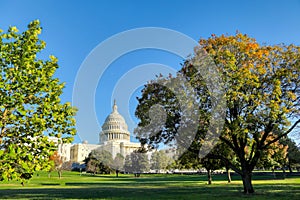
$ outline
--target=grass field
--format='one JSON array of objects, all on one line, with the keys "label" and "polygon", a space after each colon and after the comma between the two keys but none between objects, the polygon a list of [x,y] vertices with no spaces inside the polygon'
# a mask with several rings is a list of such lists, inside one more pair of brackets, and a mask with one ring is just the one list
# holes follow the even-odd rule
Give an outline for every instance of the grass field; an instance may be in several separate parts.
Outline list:
[{"label": "grass field", "polygon": [[144,175],[136,179],[131,175],[120,175],[118,179],[113,175],[95,176],[85,175],[81,175],[77,172],[64,172],[62,180],[58,178],[54,171],[49,179],[47,173],[40,172],[39,176],[35,175],[23,188],[19,182],[0,182],[0,199],[64,199],[156,199],[247,199],[287,199],[292,200],[300,199],[300,177],[273,180],[272,177],[261,176],[255,177],[253,182],[256,193],[252,195],[246,195],[242,194],[242,182],[238,176],[233,176],[233,182],[228,184],[224,175],[214,175],[212,185],[207,185],[206,175]]}]

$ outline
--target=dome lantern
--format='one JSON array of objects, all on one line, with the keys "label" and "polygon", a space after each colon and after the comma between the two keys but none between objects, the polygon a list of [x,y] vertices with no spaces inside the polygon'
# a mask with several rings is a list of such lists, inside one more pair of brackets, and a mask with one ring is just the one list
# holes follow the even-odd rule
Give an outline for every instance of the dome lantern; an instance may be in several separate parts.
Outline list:
[{"label": "dome lantern", "polygon": [[116,104],[116,100],[114,100],[114,104],[112,109],[113,111],[113,113],[118,113],[118,109],[117,111],[118,108]]}]

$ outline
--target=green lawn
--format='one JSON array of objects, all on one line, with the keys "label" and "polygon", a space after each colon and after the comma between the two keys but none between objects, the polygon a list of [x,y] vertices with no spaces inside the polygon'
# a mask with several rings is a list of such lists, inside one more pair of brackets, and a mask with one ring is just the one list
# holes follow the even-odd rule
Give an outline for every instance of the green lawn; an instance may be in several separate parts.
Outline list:
[{"label": "green lawn", "polygon": [[213,178],[214,180],[212,185],[207,185],[206,180],[206,176],[202,175],[144,175],[136,179],[131,175],[122,175],[118,178],[112,175],[98,176],[81,175],[77,172],[64,172],[62,180],[58,178],[54,171],[49,179],[46,173],[40,172],[39,176],[35,175],[23,188],[19,182],[0,182],[0,199],[12,198],[31,199],[125,199],[231,199],[281,199],[290,199],[288,200],[300,199],[300,177],[288,178],[281,180],[273,180],[272,177],[261,176],[253,178],[258,180],[253,181],[256,192],[254,195],[246,195],[242,194],[242,184],[238,176],[233,176],[233,183],[227,184],[225,175],[215,175]]}]

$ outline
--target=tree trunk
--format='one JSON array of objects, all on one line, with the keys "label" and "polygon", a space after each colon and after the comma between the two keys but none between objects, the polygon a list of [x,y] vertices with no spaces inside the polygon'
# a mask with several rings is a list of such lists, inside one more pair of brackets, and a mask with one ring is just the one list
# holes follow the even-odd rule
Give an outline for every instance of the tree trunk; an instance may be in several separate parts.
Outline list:
[{"label": "tree trunk", "polygon": [[254,191],[252,183],[252,175],[250,171],[250,173],[246,171],[247,172],[243,172],[242,179],[243,180],[244,192],[245,194],[249,194],[254,193]]},{"label": "tree trunk", "polygon": [[60,180],[62,176],[62,170],[58,170],[58,175]]},{"label": "tree trunk", "polygon": [[209,169],[207,169],[208,179],[208,183],[209,185],[212,184],[212,177],[211,170]]},{"label": "tree trunk", "polygon": [[276,179],[276,175],[274,167],[272,167],[273,178]]},{"label": "tree trunk", "polygon": [[284,180],[286,176],[286,172],[284,167],[282,167],[283,174],[283,178]]},{"label": "tree trunk", "polygon": [[231,179],[230,168],[228,167],[226,167],[226,171],[228,180],[228,183],[231,183]]},{"label": "tree trunk", "polygon": [[288,164],[288,168],[290,173],[294,172],[292,170],[292,168],[289,162]]},{"label": "tree trunk", "polygon": [[93,175],[96,175],[96,170],[97,166],[94,167]]}]

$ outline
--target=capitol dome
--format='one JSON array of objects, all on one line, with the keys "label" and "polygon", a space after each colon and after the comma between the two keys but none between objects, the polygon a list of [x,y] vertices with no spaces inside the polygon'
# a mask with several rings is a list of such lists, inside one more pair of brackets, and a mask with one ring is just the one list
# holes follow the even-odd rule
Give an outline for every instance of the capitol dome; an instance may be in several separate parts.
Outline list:
[{"label": "capitol dome", "polygon": [[114,104],[112,108],[112,113],[108,115],[102,127],[102,130],[100,134],[100,144],[102,144],[108,141],[129,141],[130,139],[130,134],[128,130],[128,127],[123,116],[119,114],[117,108],[116,101],[114,101]]}]

